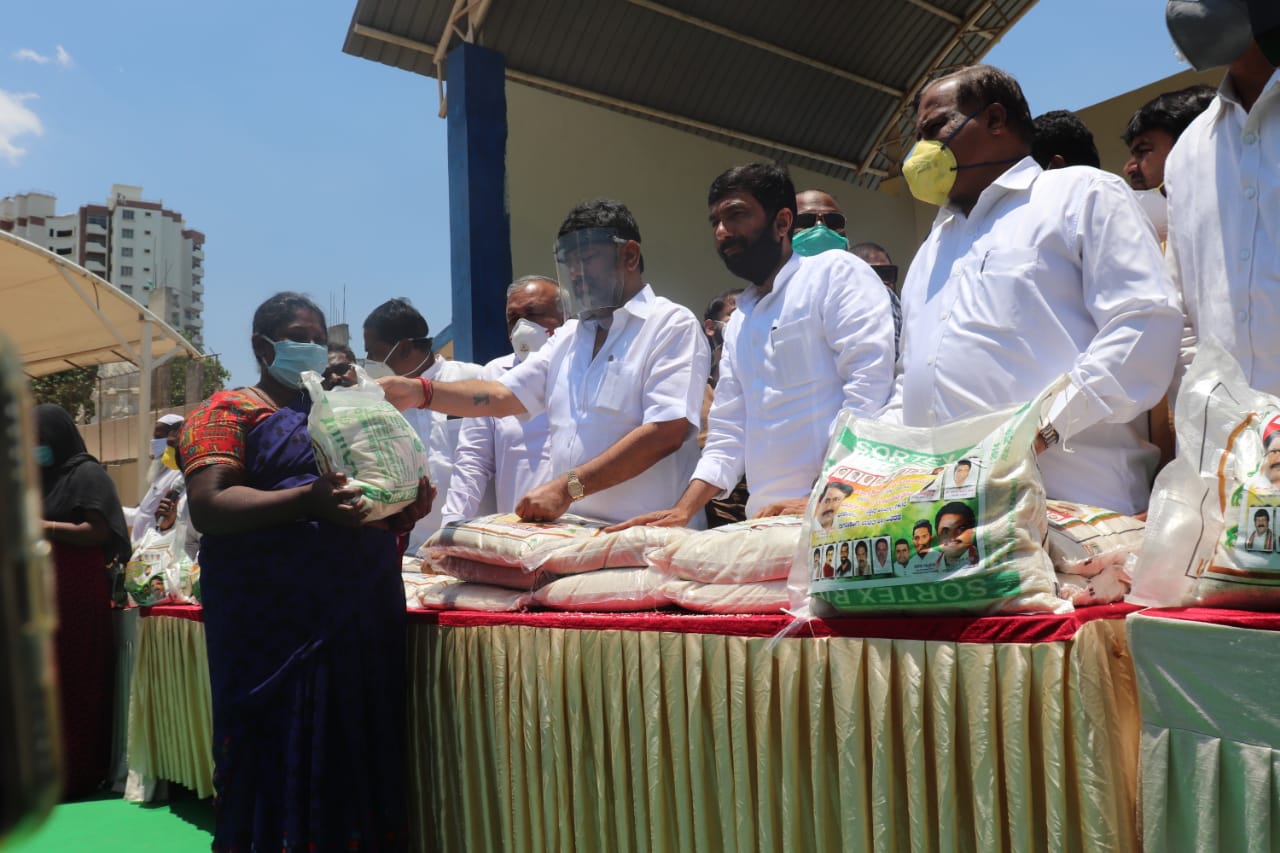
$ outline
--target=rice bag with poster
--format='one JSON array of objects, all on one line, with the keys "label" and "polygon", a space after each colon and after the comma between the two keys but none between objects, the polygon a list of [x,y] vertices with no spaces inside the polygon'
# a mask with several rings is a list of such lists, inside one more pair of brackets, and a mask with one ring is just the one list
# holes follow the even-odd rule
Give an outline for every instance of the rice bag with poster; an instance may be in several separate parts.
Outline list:
[{"label": "rice bag with poster", "polygon": [[1128,601],[1151,606],[1201,606],[1280,611],[1280,558],[1276,530],[1280,514],[1280,398],[1250,388],[1240,364],[1214,340],[1202,341],[1181,385],[1174,413],[1179,455],[1159,473],[1155,483],[1141,553],[1133,569],[1133,588]]},{"label": "rice bag with poster", "polygon": [[1072,605],[1056,596],[1053,568],[1043,546],[1046,526],[1045,493],[1033,446],[1044,410],[1066,383],[1064,376],[1026,405],[933,428],[904,427],[842,413],[822,472],[812,494],[789,584],[793,607],[821,616],[879,613],[936,614],[985,614],[1031,612],[1069,612]]},{"label": "rice bag with poster", "polygon": [[364,521],[375,521],[392,515],[416,500],[420,480],[427,476],[427,455],[419,436],[399,411],[386,400],[380,386],[368,377],[361,367],[356,367],[357,385],[339,386],[327,391],[322,387],[320,374],[305,370],[300,378],[311,400],[308,428],[319,470],[323,473],[337,471],[346,474],[349,485],[360,489],[363,501],[371,508]]},{"label": "rice bag with poster", "polygon": [[143,607],[171,603],[195,603],[198,599],[199,570],[188,555],[184,546],[186,535],[185,523],[179,521],[164,532],[154,527],[146,532],[135,548],[124,572],[124,588],[134,603]]}]

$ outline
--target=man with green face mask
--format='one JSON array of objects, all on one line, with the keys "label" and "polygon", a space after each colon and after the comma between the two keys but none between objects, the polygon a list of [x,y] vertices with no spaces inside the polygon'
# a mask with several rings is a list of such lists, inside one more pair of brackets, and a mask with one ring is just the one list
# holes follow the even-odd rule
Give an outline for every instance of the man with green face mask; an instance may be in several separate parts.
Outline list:
[{"label": "man with green face mask", "polygon": [[926,85],[917,105],[917,141],[902,168],[914,196],[941,207],[932,229],[910,266],[902,291],[903,321],[902,349],[892,402],[884,414],[911,426],[931,427],[1031,400],[1064,372],[1072,385],[1052,403],[1039,439],[1040,464],[1049,496],[1134,513],[1146,508],[1157,453],[1146,437],[1145,413],[1168,388],[1183,321],[1152,227],[1130,191],[1118,177],[1093,169],[1042,170],[1030,155],[1034,131],[1030,111],[1016,80],[996,68],[974,65]]}]

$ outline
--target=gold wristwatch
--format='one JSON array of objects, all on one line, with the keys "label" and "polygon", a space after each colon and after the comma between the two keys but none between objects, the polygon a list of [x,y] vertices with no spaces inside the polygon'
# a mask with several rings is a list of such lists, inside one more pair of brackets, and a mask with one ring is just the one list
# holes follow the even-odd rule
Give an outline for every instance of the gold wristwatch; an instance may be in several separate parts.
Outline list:
[{"label": "gold wristwatch", "polygon": [[575,470],[571,470],[566,473],[567,483],[567,491],[572,501],[576,502],[582,499],[586,496],[584,487]]}]

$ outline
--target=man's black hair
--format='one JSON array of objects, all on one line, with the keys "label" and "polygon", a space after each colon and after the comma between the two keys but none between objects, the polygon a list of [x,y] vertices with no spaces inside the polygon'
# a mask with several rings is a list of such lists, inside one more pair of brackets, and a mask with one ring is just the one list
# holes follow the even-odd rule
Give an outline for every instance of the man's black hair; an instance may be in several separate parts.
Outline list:
[{"label": "man's black hair", "polygon": [[1259,509],[1255,514],[1254,519],[1255,521],[1261,518],[1264,518],[1270,521],[1270,517],[1268,512],[1264,509]]},{"label": "man's black hair", "polygon": [[966,459],[961,459],[956,462],[955,465],[957,468],[962,465],[968,468],[972,469],[972,464],[969,459],[965,458]]},{"label": "man's black hair", "polygon": [[393,345],[403,339],[411,339],[416,342],[427,337],[429,333],[428,324],[424,317],[405,298],[393,298],[376,307],[368,316],[364,322],[364,329],[373,331],[379,340]]},{"label": "man's black hair", "polygon": [[336,354],[340,355],[350,362],[354,362],[356,358],[353,351],[348,345],[334,342],[330,342],[327,346],[327,350],[329,354]]},{"label": "man's black hair", "polygon": [[857,257],[869,263],[867,256],[873,253],[883,254],[885,258],[889,259],[889,263],[892,263],[892,258],[885,248],[879,244],[869,241],[865,241],[850,246],[849,251]]},{"label": "man's black hair", "polygon": [[1020,86],[1012,75],[996,67],[981,64],[971,66],[933,80],[925,88],[941,81],[953,79],[957,80],[956,105],[968,117],[992,104],[1000,104],[1005,108],[1007,125],[1028,147],[1032,145],[1035,137],[1035,131],[1029,107]]},{"label": "man's black hair", "polygon": [[971,529],[976,526],[976,518],[973,510],[968,504],[958,501],[954,501],[946,504],[936,513],[934,523],[936,528],[940,527],[940,519],[946,515],[959,515],[961,518],[966,530]]},{"label": "man's black hair", "polygon": [[252,322],[252,332],[256,335],[260,334],[274,340],[284,327],[293,320],[297,311],[303,309],[315,313],[319,319],[321,327],[328,331],[323,311],[309,298],[301,293],[285,291],[275,294],[259,305],[255,311]]},{"label": "man's black hair", "polygon": [[1139,108],[1130,119],[1123,134],[1125,144],[1130,146],[1135,138],[1154,129],[1164,130],[1176,141],[1195,117],[1205,110],[1217,93],[1213,87],[1201,84],[1170,92],[1160,94]]},{"label": "man's black hair", "polygon": [[906,546],[910,549],[911,545],[905,538],[900,538],[894,541],[894,550],[896,550],[897,545],[901,544]]},{"label": "man's black hair", "polygon": [[1050,162],[1055,155],[1061,156],[1067,166],[1083,165],[1100,168],[1100,159],[1092,132],[1074,113],[1066,110],[1054,110],[1034,118],[1035,137],[1032,146],[1032,156],[1042,168],[1049,168]]},{"label": "man's black hair", "polygon": [[927,529],[932,534],[933,530],[933,526],[929,519],[919,519],[913,526],[913,532],[918,529],[923,528]]},{"label": "man's black hair", "polygon": [[853,489],[852,485],[841,482],[833,481],[827,483],[823,490],[822,495],[825,495],[826,491],[832,488],[834,488],[843,493],[846,498],[852,493]]},{"label": "man's black hair", "polygon": [[605,198],[598,198],[577,205],[569,212],[561,224],[556,237],[560,237],[576,231],[595,228],[612,229],[621,239],[641,242],[640,230],[634,217],[625,204],[617,200]]},{"label": "man's black hair", "polygon": [[856,555],[858,549],[860,548],[869,553],[869,549],[865,541],[866,540],[860,540],[855,544],[854,551]]},{"label": "man's black hair", "polygon": [[708,208],[733,192],[746,192],[759,202],[765,211],[768,221],[772,222],[777,213],[784,208],[790,210],[794,217],[797,212],[795,187],[786,168],[775,164],[759,162],[734,167],[727,170],[713,180],[708,193]]},{"label": "man's black hair", "polygon": [[730,297],[735,297],[743,292],[743,288],[734,288],[722,292],[716,296],[708,303],[704,313],[704,320],[719,320],[727,302]]}]

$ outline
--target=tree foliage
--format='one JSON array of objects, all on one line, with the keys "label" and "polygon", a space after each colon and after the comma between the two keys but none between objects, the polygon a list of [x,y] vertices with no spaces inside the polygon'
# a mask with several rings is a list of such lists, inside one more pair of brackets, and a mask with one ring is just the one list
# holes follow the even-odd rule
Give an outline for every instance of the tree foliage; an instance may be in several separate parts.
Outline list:
[{"label": "tree foliage", "polygon": [[37,403],[54,403],[67,410],[78,423],[89,423],[97,413],[94,398],[98,375],[98,366],[91,367],[77,368],[32,380],[31,385],[33,397]]},{"label": "tree foliage", "polygon": [[201,359],[200,384],[199,390],[194,392],[191,400],[187,399],[187,379],[192,359],[187,356],[179,356],[171,361],[169,376],[169,390],[170,394],[169,405],[180,406],[205,400],[214,393],[223,389],[230,378],[230,371],[223,367],[216,356],[211,356]]}]

